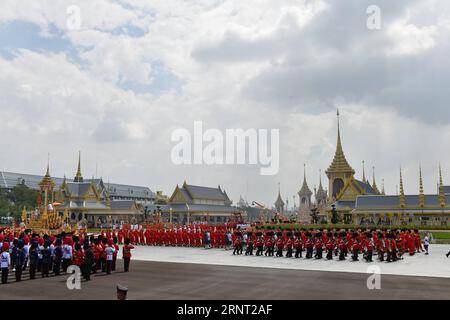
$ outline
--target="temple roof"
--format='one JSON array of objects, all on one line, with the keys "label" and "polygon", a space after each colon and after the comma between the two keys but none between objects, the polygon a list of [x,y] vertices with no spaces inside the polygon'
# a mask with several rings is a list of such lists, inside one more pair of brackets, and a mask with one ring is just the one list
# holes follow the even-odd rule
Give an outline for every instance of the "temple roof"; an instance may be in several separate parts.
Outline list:
[{"label": "temple roof", "polygon": [[309,197],[313,194],[311,190],[309,189],[306,178],[306,170],[304,166],[304,177],[303,184],[299,192],[298,193],[300,197],[303,196],[305,196]]},{"label": "temple roof", "polygon": [[278,195],[276,202],[274,203],[276,208],[284,207],[285,204],[283,200],[282,199],[280,192],[279,190]]},{"label": "temple roof", "polygon": [[355,179],[355,181],[362,190],[367,194],[371,195],[375,195],[376,193],[376,192],[370,184],[370,183],[367,182],[365,183],[359,180]]},{"label": "temple roof", "polygon": [[222,191],[221,187],[215,188],[201,186],[189,185],[185,182],[182,187],[183,192],[187,193],[191,199],[217,200],[228,201],[229,201],[229,199],[225,191]]},{"label": "temple roof", "polygon": [[337,144],[335,154],[332,162],[326,172],[327,174],[332,173],[349,173],[353,174],[355,173],[354,169],[350,166],[346,159],[343,149],[340,134],[339,116],[339,112],[337,113],[338,119],[338,125]]},{"label": "temple roof", "polygon": [[[383,208],[388,209],[401,209],[400,204],[400,195],[391,195],[387,196],[379,195],[370,195],[368,196],[358,196],[356,199],[356,209],[379,209]],[[420,206],[420,195],[405,195],[405,208],[411,207],[415,208]],[[438,208],[440,205],[439,195],[424,195],[425,199],[425,207],[433,207]],[[447,194],[446,198],[450,198]]]},{"label": "temple roof", "polygon": [[[98,189],[101,189],[100,186],[107,186],[110,196],[116,196],[134,198],[154,198],[155,194],[147,187],[110,183],[101,183],[102,179],[85,179],[84,182],[89,184],[93,181]],[[10,172],[0,171],[0,188],[5,188],[10,189],[17,185],[23,184],[32,189],[39,190],[39,183],[43,180],[43,175],[36,175]],[[64,178],[53,177],[52,179],[55,183],[57,188],[63,185]],[[66,184],[74,181],[70,179],[66,179]]]}]

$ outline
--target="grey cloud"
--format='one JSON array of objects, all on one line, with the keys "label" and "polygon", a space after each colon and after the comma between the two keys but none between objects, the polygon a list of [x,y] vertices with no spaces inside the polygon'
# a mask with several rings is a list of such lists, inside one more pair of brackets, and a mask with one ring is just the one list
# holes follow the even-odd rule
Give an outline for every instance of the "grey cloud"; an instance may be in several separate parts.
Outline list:
[{"label": "grey cloud", "polygon": [[[389,1],[356,0],[352,1],[328,1],[329,7],[319,14],[307,25],[301,29],[288,21],[289,28],[283,28],[264,38],[248,41],[235,34],[226,34],[221,42],[208,46],[204,45],[194,50],[193,55],[196,60],[205,63],[228,63],[266,59],[270,61],[278,56],[284,56],[283,63],[273,63],[245,85],[242,94],[258,102],[270,103],[274,106],[299,109],[304,112],[317,113],[334,108],[336,104],[346,103],[393,108],[402,114],[429,122],[450,120],[450,109],[447,104],[450,99],[450,91],[445,88],[450,79],[450,63],[447,57],[450,47],[444,36],[437,38],[435,47],[415,55],[385,55],[385,49],[396,45],[387,34],[388,27],[405,16],[407,11],[416,5],[425,3],[421,1]],[[366,26],[367,15],[366,10],[369,5],[377,5],[381,8],[382,27],[381,31],[368,30]],[[431,9],[416,17],[412,16],[412,22],[420,27],[436,23],[437,14]],[[446,13],[447,8],[443,6],[440,13]]]},{"label": "grey cloud", "polygon": [[127,138],[127,131],[123,127],[123,126],[119,120],[110,115],[106,115],[101,121],[93,133],[93,138],[99,143],[114,143],[121,142]]}]

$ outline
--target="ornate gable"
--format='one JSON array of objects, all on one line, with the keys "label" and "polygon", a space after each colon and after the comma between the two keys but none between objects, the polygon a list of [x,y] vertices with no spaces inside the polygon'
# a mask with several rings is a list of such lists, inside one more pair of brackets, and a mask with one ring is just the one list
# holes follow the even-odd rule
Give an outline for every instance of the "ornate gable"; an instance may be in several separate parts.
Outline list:
[{"label": "ornate gable", "polygon": [[365,195],[366,193],[365,192],[357,182],[354,177],[353,174],[347,181],[343,188],[338,195],[337,194],[336,200],[356,200],[356,197],[360,195]]}]

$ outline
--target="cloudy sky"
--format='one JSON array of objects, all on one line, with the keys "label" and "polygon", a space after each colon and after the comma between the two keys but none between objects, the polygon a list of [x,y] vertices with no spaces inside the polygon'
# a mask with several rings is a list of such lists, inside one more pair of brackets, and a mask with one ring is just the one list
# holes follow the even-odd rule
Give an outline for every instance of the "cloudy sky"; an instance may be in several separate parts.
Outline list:
[{"label": "cloudy sky", "polygon": [[[435,193],[438,163],[442,162],[445,180],[450,183],[450,58],[450,2],[433,0],[294,0],[191,0],[82,0],[3,0],[0,13],[0,170],[31,173],[43,173],[50,152],[52,174],[74,176],[78,149],[82,151],[83,173],[88,178],[96,174],[107,181],[143,185],[170,194],[178,182],[224,187],[235,202],[240,195],[269,205],[275,201],[278,181],[284,198],[289,198],[290,206],[303,178],[303,163],[307,163],[307,176],[311,188],[318,183],[320,169],[325,170],[332,160],[336,139],[336,107],[341,111],[342,139],[347,158],[360,178],[363,159],[366,163],[366,171],[371,180],[371,168],[375,165],[378,185],[385,179],[386,191],[395,195],[400,164],[403,168],[406,193],[416,193],[418,189],[418,167],[421,162],[427,193]],[[234,166],[174,165],[171,160],[171,133],[178,128],[193,130],[194,120],[202,120],[204,128],[280,129],[280,170],[276,176],[260,176],[258,166]],[[371,4],[380,7],[381,30],[367,29],[367,9]],[[78,8],[80,20],[75,20]]]}]

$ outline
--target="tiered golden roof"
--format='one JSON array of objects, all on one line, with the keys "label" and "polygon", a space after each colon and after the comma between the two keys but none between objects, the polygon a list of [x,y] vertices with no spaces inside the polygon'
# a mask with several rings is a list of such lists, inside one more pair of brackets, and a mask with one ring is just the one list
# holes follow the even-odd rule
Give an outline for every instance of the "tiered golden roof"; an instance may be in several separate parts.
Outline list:
[{"label": "tiered golden roof", "polygon": [[443,209],[446,205],[446,199],[443,182],[442,174],[441,165],[439,165],[439,199],[440,205]]},{"label": "tiered golden roof", "polygon": [[420,165],[419,170],[419,206],[422,208],[424,208],[425,204],[425,197],[424,192],[423,181],[421,167]]},{"label": "tiered golden roof", "polygon": [[337,145],[334,157],[332,162],[326,172],[327,174],[332,173],[349,173],[354,174],[355,170],[350,166],[346,159],[343,149],[340,135],[339,112],[338,110],[337,115],[338,127],[337,144]]},{"label": "tiered golden roof", "polygon": [[400,206],[401,208],[405,208],[406,204],[406,200],[404,192],[403,182],[402,175],[402,171],[400,167],[400,194],[399,198]]}]

